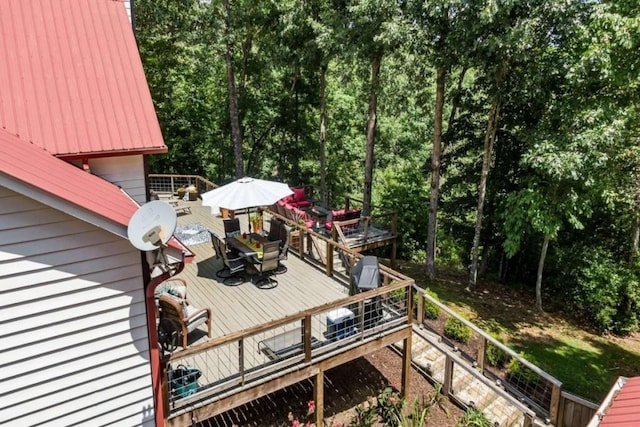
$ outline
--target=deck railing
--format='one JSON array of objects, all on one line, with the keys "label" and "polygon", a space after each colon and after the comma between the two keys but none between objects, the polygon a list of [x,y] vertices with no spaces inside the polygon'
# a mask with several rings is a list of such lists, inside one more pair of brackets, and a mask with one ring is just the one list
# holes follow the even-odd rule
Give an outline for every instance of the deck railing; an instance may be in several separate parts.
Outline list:
[{"label": "deck railing", "polygon": [[[398,212],[372,205],[371,208],[370,216],[360,218],[360,223],[362,223],[362,227],[365,231],[365,240],[367,237],[367,233],[370,228],[375,228],[388,230],[391,236],[397,236],[397,213]],[[345,196],[345,209],[351,209],[355,207],[363,208],[364,203],[362,200],[351,196]]]},{"label": "deck railing", "polygon": [[[391,285],[349,297],[259,326],[211,340],[203,344],[173,353],[168,357],[165,374],[166,405],[174,416],[197,407],[206,405],[231,394],[259,385],[300,366],[312,364],[346,350],[378,339],[410,324],[412,280],[405,280]],[[179,366],[196,366],[202,374],[197,380],[197,389],[188,390],[180,385],[190,382],[190,378],[178,378],[172,374],[173,387],[169,382],[169,371],[176,372]],[[353,312],[353,317],[344,315]],[[333,322],[337,317],[341,321]],[[185,370],[184,376],[190,375]]]},{"label": "deck railing", "polygon": [[200,194],[218,187],[216,184],[198,175],[163,174],[148,174],[149,189],[160,195],[172,196],[177,194],[179,188],[185,188],[192,185],[195,186]]},{"label": "deck railing", "polygon": [[[421,289],[416,289],[416,322],[426,330],[435,334],[450,347],[460,354],[460,359],[492,381],[499,387],[532,409],[540,418],[545,419],[554,424],[558,423],[562,386],[562,382],[534,365],[490,335],[456,313]],[[467,337],[461,341],[452,336]],[[458,333],[453,332],[454,328]]]}]

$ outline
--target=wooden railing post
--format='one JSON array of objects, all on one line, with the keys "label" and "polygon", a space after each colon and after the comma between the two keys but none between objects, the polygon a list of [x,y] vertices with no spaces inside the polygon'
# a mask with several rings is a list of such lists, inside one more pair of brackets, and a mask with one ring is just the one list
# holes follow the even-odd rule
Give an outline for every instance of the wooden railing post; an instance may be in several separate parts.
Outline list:
[{"label": "wooden railing post", "polygon": [[476,358],[477,366],[481,369],[479,370],[484,371],[485,359],[487,344],[487,339],[483,336],[481,336],[480,346],[479,347],[477,351],[477,360]]},{"label": "wooden railing post", "polygon": [[330,277],[333,275],[333,264],[334,260],[333,249],[334,251],[333,245],[328,240],[326,243],[326,275]]},{"label": "wooden railing post", "polygon": [[424,295],[422,292],[418,292],[419,298],[417,298],[417,313],[416,320],[419,326],[423,326],[424,324],[424,308],[425,300]]},{"label": "wooden railing post", "polygon": [[305,358],[305,362],[309,363],[311,360],[311,330],[311,316],[307,315],[303,320],[303,341]]},{"label": "wooden railing post", "polygon": [[443,389],[445,396],[450,396],[452,393],[453,367],[454,362],[448,353],[446,357]]},{"label": "wooden railing post", "polygon": [[361,339],[364,335],[364,327],[365,313],[365,309],[364,300],[360,300],[358,303],[358,325],[360,333]]},{"label": "wooden railing post", "polygon": [[553,385],[550,406],[549,410],[551,423],[554,425],[558,425],[560,408],[560,402],[561,396],[562,386],[555,383]]},{"label": "wooden railing post", "polygon": [[299,255],[302,260],[305,256],[304,251],[304,243],[305,233],[304,229],[301,227],[297,230],[299,230],[299,243],[298,241],[299,247]]},{"label": "wooden railing post", "polygon": [[239,359],[238,362],[239,370],[241,377],[241,384],[245,384],[245,374],[244,359],[245,361],[244,352],[245,354],[244,338],[240,338],[238,342],[238,355]]},{"label": "wooden railing post", "polygon": [[174,177],[172,176],[170,177],[171,185],[171,195],[175,194],[176,192],[175,186],[174,183]]},{"label": "wooden railing post", "polygon": [[405,304],[407,312],[407,324],[412,326],[413,322],[413,295],[414,290],[412,285],[410,285],[405,288],[406,290],[406,296],[407,300]]}]

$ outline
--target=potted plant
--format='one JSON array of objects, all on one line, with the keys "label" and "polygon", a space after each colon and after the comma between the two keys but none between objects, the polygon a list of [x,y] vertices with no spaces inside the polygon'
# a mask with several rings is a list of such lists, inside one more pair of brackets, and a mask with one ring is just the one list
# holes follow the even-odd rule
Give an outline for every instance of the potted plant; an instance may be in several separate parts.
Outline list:
[{"label": "potted plant", "polygon": [[256,233],[260,233],[262,230],[262,216],[258,213],[252,213],[249,218],[252,228],[252,232]]},{"label": "potted plant", "polygon": [[179,187],[176,191],[177,195],[179,199],[183,199],[186,191],[186,188],[184,187]]},{"label": "potted plant", "polygon": [[198,195],[198,191],[194,185],[190,185],[186,190],[188,192],[190,201],[194,201],[197,200],[199,193]]}]

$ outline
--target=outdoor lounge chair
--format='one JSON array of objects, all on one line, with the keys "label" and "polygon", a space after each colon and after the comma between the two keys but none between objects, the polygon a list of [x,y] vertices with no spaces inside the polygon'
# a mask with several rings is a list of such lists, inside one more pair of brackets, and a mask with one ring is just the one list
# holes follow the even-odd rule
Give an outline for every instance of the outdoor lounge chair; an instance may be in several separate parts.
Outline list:
[{"label": "outdoor lounge chair", "polygon": [[[160,320],[159,333],[165,340],[170,339],[169,348],[174,346],[181,339],[181,346],[186,349],[188,344],[188,335],[205,322],[207,326],[207,333],[208,337],[212,337],[211,326],[211,308],[199,309],[189,304],[186,299],[178,298],[168,294],[162,294],[159,298]],[[171,324],[175,328],[172,332],[167,326]]]}]

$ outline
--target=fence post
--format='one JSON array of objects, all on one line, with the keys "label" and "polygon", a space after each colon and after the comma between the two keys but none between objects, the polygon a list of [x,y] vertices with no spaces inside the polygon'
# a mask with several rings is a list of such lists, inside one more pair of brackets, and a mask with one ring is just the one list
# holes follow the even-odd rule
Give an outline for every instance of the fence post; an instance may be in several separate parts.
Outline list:
[{"label": "fence post", "polygon": [[173,196],[174,195],[176,191],[174,185],[174,177],[172,176],[170,177],[171,187],[171,196]]}]

